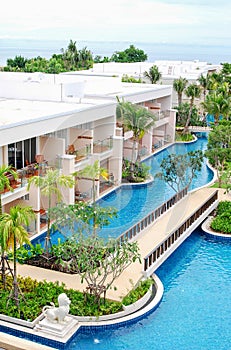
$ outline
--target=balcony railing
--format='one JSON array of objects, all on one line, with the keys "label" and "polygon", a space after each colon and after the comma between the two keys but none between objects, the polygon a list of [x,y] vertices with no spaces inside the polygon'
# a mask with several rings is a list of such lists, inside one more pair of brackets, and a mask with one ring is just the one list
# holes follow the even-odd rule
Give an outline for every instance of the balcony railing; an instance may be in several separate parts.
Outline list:
[{"label": "balcony railing", "polygon": [[101,141],[94,142],[93,145],[93,153],[101,153],[111,150],[113,146],[113,142],[112,137],[105,139]]}]

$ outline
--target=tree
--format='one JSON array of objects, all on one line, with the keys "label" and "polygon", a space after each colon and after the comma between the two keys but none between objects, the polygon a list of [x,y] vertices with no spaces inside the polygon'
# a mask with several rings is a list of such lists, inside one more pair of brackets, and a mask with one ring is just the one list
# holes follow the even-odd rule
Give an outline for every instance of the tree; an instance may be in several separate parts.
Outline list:
[{"label": "tree", "polygon": [[197,177],[197,172],[201,170],[204,155],[200,149],[196,151],[192,151],[186,154],[170,154],[165,158],[162,161],[160,165],[161,172],[157,173],[156,177],[161,179],[165,181],[176,193],[179,193],[182,189],[191,185],[193,179]]},{"label": "tree", "polygon": [[92,181],[92,199],[94,204],[96,200],[96,189],[95,191],[96,185],[96,181],[99,181],[100,177],[102,177],[106,180],[108,180],[108,173],[106,169],[101,167],[98,160],[96,160],[93,165],[88,165],[83,169],[75,173],[76,176],[81,179],[82,178],[86,178]]},{"label": "tree", "polygon": [[[95,208],[96,196],[96,181],[99,181],[100,177],[102,177],[106,180],[108,180],[108,173],[106,169],[101,167],[98,160],[96,160],[93,165],[89,165],[87,166],[83,169],[75,173],[75,174],[79,179],[84,178],[88,179],[92,181],[92,197],[93,205]],[[97,215],[96,216],[96,211],[93,210],[93,233],[95,236],[97,227],[96,223],[96,219]]]},{"label": "tree", "polygon": [[202,105],[205,111],[209,114],[214,116],[214,122],[216,126],[217,124],[218,126],[220,117],[222,116],[227,119],[230,114],[231,105],[231,101],[230,97],[225,98],[223,94],[215,91],[213,92],[208,94],[204,102],[202,102]]},{"label": "tree", "polygon": [[147,60],[147,54],[145,54],[143,50],[137,49],[134,45],[130,45],[129,48],[128,48],[123,51],[116,51],[111,57],[110,61],[115,62],[124,62],[122,63],[129,62],[143,62]]},{"label": "tree", "polygon": [[158,66],[154,65],[148,70],[150,71],[145,71],[144,73],[144,77],[148,78],[151,82],[151,84],[155,84],[160,80],[162,75],[161,74],[158,68]]},{"label": "tree", "polygon": [[188,86],[185,91],[186,96],[190,98],[190,111],[184,127],[184,133],[187,133],[188,131],[188,129],[192,115],[193,106],[194,104],[195,98],[199,98],[201,94],[201,87],[198,85],[194,83]]},{"label": "tree", "polygon": [[203,90],[203,98],[205,102],[206,95],[208,90],[208,82],[209,80],[208,73],[205,77],[202,73],[198,79],[197,79],[200,84],[200,85]]},{"label": "tree", "polygon": [[133,131],[133,143],[131,161],[131,173],[134,169],[134,165],[137,160],[137,156],[135,156],[135,150],[139,140],[143,137],[146,132],[148,132],[155,123],[156,117],[153,113],[149,111],[145,108],[141,106],[135,105],[128,101],[121,101],[117,98],[118,102],[116,112],[117,119],[123,123],[124,127],[128,130]]},{"label": "tree", "polygon": [[180,77],[179,79],[175,79],[173,82],[173,87],[176,92],[177,92],[178,100],[178,105],[179,107],[182,103],[182,96],[188,82],[186,78],[184,78]]},{"label": "tree", "polygon": [[82,224],[87,224],[90,232],[94,232],[97,228],[101,228],[110,224],[110,219],[117,216],[117,209],[110,207],[102,207],[98,205],[89,203],[82,202],[78,202],[72,205],[66,205],[65,203],[61,203],[55,207],[51,208],[50,212],[50,216],[53,221],[54,219],[54,227],[60,231],[65,237],[66,227],[74,233],[76,230],[76,223]]},{"label": "tree", "polygon": [[214,126],[213,130],[209,133],[208,140],[207,150],[205,154],[208,158],[210,163],[217,171],[218,184],[221,188],[223,174],[225,173],[229,163],[231,163],[231,122],[223,120],[218,125]]},{"label": "tree", "polygon": [[74,272],[80,274],[82,282],[86,281],[87,287],[87,292],[94,295],[96,304],[100,305],[100,297],[103,293],[106,298],[106,292],[112,285],[118,276],[132,263],[140,260],[140,255],[137,241],[131,242],[125,241],[121,244],[116,240],[110,239],[106,241],[102,238],[92,235],[86,236],[86,234],[82,235],[81,234],[77,236],[73,236],[62,245],[63,252],[59,252],[61,256],[67,256],[70,261],[71,269]]},{"label": "tree", "polygon": [[2,214],[0,222],[0,231],[3,238],[4,236],[4,245],[12,249],[13,253],[13,262],[14,266],[13,271],[13,298],[15,301],[17,307],[19,307],[19,289],[17,281],[17,273],[16,256],[17,242],[20,246],[24,243],[31,244],[29,239],[28,234],[24,226],[29,226],[30,221],[35,217],[34,213],[31,207],[24,207],[16,206],[10,208],[10,212]]},{"label": "tree", "polygon": [[49,212],[51,207],[52,197],[53,195],[56,196],[58,202],[60,202],[62,198],[60,187],[70,188],[74,187],[75,183],[74,179],[72,175],[64,175],[59,173],[59,170],[55,170],[49,169],[44,177],[40,176],[35,176],[29,179],[28,184],[28,191],[31,185],[33,185],[40,188],[41,194],[48,197],[48,209],[47,228],[47,232],[45,242],[45,250],[48,257],[49,253],[49,249],[51,248],[50,227],[51,222]]},{"label": "tree", "polygon": [[[183,103],[177,107],[176,108],[177,110],[176,125],[181,127],[185,126],[188,116],[190,112],[190,105],[188,102],[184,102],[186,103]],[[200,118],[197,107],[194,105],[192,108],[190,124],[193,125],[204,125],[204,124],[200,119]]]},{"label": "tree", "polygon": [[[13,189],[10,184],[10,180],[8,176],[7,177],[7,173],[11,175],[15,179],[17,179],[18,175],[16,171],[14,170],[12,166],[9,166],[4,165],[0,166],[0,193],[5,189],[9,189],[7,190],[13,191]],[[5,240],[2,234],[0,236],[1,257],[1,276],[4,288],[5,288],[6,284],[5,275],[6,270],[5,263],[5,259],[4,255],[6,250]],[[0,194],[0,220],[1,218],[3,213],[2,208],[2,202],[1,193]]]},{"label": "tree", "polygon": [[20,55],[19,56],[15,56],[15,58],[13,59],[7,59],[7,66],[11,68],[11,70],[16,71],[23,69],[24,69],[26,64],[28,60]]}]

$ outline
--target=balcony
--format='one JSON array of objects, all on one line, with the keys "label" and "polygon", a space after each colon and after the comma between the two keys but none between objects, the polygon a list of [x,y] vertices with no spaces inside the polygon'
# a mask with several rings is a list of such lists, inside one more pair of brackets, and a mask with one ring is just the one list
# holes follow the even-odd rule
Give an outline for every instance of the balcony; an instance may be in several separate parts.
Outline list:
[{"label": "balcony", "polygon": [[72,145],[69,145],[67,151],[66,149],[66,154],[73,155],[75,155],[75,163],[81,162],[82,161],[88,158],[91,153],[91,149],[90,145],[87,145],[81,148],[75,149],[75,147],[72,143]]},{"label": "balcony", "polygon": [[113,145],[113,141],[111,136],[110,138],[107,138],[101,141],[94,142],[93,145],[93,153],[97,153],[97,154],[106,152],[112,149]]}]

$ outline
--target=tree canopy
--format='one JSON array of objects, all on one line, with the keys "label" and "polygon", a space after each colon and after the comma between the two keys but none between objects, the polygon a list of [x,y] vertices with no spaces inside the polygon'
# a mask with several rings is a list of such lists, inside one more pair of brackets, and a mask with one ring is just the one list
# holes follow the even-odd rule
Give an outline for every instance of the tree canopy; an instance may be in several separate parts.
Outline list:
[{"label": "tree canopy", "polygon": [[219,125],[215,125],[213,129],[209,134],[208,139],[208,144],[206,153],[205,153],[208,158],[211,165],[217,170],[217,174],[219,185],[221,188],[223,174],[229,166],[231,162],[231,122],[229,121],[223,120],[219,122]]},{"label": "tree canopy", "polygon": [[93,66],[93,56],[90,50],[85,47],[79,50],[75,41],[70,40],[67,49],[61,49],[61,54],[53,54],[49,60],[45,58],[40,56],[28,59],[21,56],[17,56],[13,59],[7,59],[7,66],[4,67],[4,71],[33,72],[40,72],[56,74],[63,72],[80,70],[92,68]]},{"label": "tree canopy", "polygon": [[175,192],[180,192],[183,188],[188,187],[191,185],[193,178],[197,178],[197,172],[201,170],[203,158],[203,154],[201,150],[193,151],[186,154],[170,154],[162,160],[161,165],[160,163],[161,172],[157,173],[156,177],[161,179],[165,181]]},{"label": "tree canopy", "polygon": [[161,79],[162,75],[158,68],[158,66],[154,65],[148,70],[150,71],[145,71],[144,73],[144,77],[148,78],[150,80],[151,84],[155,84]]},{"label": "tree canopy", "polygon": [[145,54],[143,50],[137,48],[133,45],[130,45],[129,48],[128,48],[123,51],[116,51],[111,57],[110,61],[117,62],[143,62],[147,60],[147,54]]}]

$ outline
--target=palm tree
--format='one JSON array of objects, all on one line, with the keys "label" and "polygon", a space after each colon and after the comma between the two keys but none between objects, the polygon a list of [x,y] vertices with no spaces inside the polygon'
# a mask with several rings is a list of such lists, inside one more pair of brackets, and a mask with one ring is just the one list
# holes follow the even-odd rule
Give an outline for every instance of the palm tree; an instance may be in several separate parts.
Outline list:
[{"label": "palm tree", "polygon": [[[13,191],[13,189],[10,185],[10,181],[8,177],[5,175],[8,173],[13,176],[15,180],[18,176],[17,172],[12,168],[12,166],[3,165],[1,166],[0,167],[0,191],[1,192],[6,188],[7,189]],[[4,238],[1,234],[0,238],[1,256],[1,274],[4,290],[6,286],[5,274],[6,270],[5,263],[5,258],[4,256],[6,248]],[[1,194],[0,192],[0,219],[1,219],[3,213],[2,212],[2,201]]]},{"label": "palm tree", "polygon": [[24,226],[29,226],[30,221],[35,217],[34,213],[31,207],[24,207],[16,206],[10,208],[10,212],[2,214],[2,217],[0,223],[0,231],[3,238],[4,236],[5,245],[13,250],[13,298],[15,301],[17,307],[19,307],[19,289],[17,281],[16,249],[18,243],[20,246],[24,243],[31,244],[29,239],[28,234]]},{"label": "palm tree", "polygon": [[87,166],[83,169],[75,173],[75,175],[79,178],[86,178],[91,180],[92,182],[92,202],[95,203],[96,199],[95,182],[98,181],[99,181],[100,176],[107,180],[109,178],[107,170],[104,168],[100,167],[99,161],[97,160],[96,160],[93,165],[89,165]]},{"label": "palm tree", "polygon": [[145,71],[144,73],[144,77],[148,78],[151,82],[151,84],[155,84],[160,80],[162,75],[161,74],[157,66],[155,65],[154,65],[148,70],[150,71]]},{"label": "palm tree", "polygon": [[75,183],[73,175],[64,175],[60,174],[59,170],[55,170],[49,169],[44,177],[39,176],[35,176],[29,179],[28,184],[28,191],[32,184],[37,187],[39,187],[42,195],[48,197],[48,209],[47,228],[47,232],[45,242],[45,250],[48,257],[49,253],[49,249],[52,247],[50,235],[50,225],[51,221],[49,212],[51,208],[52,196],[56,196],[58,202],[60,202],[62,198],[60,187],[70,188],[74,187]]},{"label": "palm tree", "polygon": [[[96,198],[96,191],[95,189],[96,185],[96,181],[99,181],[101,175],[106,181],[109,177],[108,172],[105,168],[100,167],[99,161],[97,160],[96,160],[93,165],[89,165],[85,167],[85,168],[75,173],[74,175],[81,179],[81,178],[85,178],[91,180],[92,182],[92,200],[93,206],[95,206]],[[96,233],[96,217],[97,216],[93,215],[93,233],[94,237]],[[97,215],[96,210],[95,213]]]},{"label": "palm tree", "polygon": [[197,79],[200,84],[200,85],[203,90],[203,98],[205,102],[205,100],[206,94],[208,90],[208,86],[209,80],[208,73],[205,77],[202,73],[198,79]]},{"label": "palm tree", "polygon": [[194,83],[192,83],[186,88],[185,92],[186,96],[190,98],[190,110],[184,129],[184,131],[182,132],[187,133],[188,131],[188,129],[192,114],[193,105],[194,105],[195,98],[199,98],[201,94],[201,87],[198,85]]},{"label": "palm tree", "polygon": [[224,118],[228,118],[230,114],[231,104],[231,99],[229,96],[225,98],[223,94],[216,91],[214,91],[214,92],[207,95],[205,100],[202,104],[203,107],[205,111],[209,114],[214,116],[214,121],[215,125],[218,125],[220,116],[223,116]]},{"label": "palm tree", "polygon": [[175,79],[173,82],[173,87],[176,92],[177,92],[178,100],[178,106],[182,104],[182,96],[188,82],[186,78],[184,78],[180,77],[179,79]]},{"label": "palm tree", "polygon": [[151,112],[145,108],[141,106],[135,105],[128,101],[120,101],[117,97],[118,103],[116,111],[117,119],[121,121],[126,129],[133,132],[133,143],[131,161],[131,172],[135,171],[134,170],[134,165],[137,160],[137,155],[135,158],[135,150],[139,140],[143,137],[145,133],[147,133],[150,129],[155,124],[156,116]]}]

